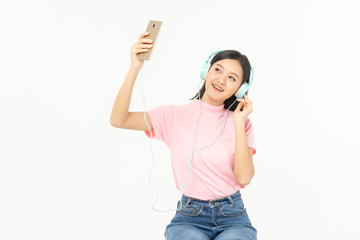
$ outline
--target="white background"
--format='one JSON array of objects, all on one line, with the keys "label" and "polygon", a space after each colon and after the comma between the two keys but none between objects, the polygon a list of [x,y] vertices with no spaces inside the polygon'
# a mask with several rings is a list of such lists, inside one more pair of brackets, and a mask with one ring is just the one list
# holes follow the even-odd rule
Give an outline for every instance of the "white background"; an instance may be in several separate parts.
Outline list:
[{"label": "white background", "polygon": [[[151,164],[150,141],[143,132],[120,129],[111,126],[109,120],[115,98],[130,65],[130,47],[145,30],[149,19],[164,21],[150,62],[146,64],[143,76],[143,86],[147,110],[165,104],[187,104],[197,91],[202,64],[210,53],[219,49],[235,49],[248,56],[255,72],[254,82],[249,91],[249,98],[253,101],[254,110],[249,117],[253,121],[257,151],[254,157],[255,175],[250,185],[241,191],[248,214],[261,240],[304,239],[359,239],[360,211],[359,178],[359,93],[360,18],[357,1],[233,1],[57,1],[1,1],[0,6],[0,191],[0,239],[45,239],[164,239],[163,233],[175,212],[160,213],[152,210],[156,195],[148,181]],[[160,210],[175,209],[179,194],[173,182],[168,149],[162,141],[154,140],[153,145],[155,159],[151,180],[160,194],[155,208]],[[130,111],[144,111],[141,83],[139,77],[134,88]]]}]

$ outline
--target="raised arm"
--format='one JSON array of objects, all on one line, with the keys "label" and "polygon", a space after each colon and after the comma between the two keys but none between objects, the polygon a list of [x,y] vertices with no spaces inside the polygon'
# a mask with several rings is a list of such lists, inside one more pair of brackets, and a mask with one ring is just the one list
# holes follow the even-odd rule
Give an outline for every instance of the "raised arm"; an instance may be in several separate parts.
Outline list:
[{"label": "raised arm", "polygon": [[[110,119],[110,124],[115,127],[120,128],[138,130],[149,130],[145,122],[143,112],[129,112],[129,107],[131,100],[132,93],[133,89],[137,76],[141,69],[144,61],[139,59],[138,58],[137,54],[143,52],[147,52],[152,46],[150,40],[143,38],[148,35],[146,33],[142,33],[139,37],[138,41],[132,45],[131,50],[131,64],[125,79],[121,86],[114,103]],[[153,129],[149,115],[146,112],[146,119],[149,126],[151,130]]]}]

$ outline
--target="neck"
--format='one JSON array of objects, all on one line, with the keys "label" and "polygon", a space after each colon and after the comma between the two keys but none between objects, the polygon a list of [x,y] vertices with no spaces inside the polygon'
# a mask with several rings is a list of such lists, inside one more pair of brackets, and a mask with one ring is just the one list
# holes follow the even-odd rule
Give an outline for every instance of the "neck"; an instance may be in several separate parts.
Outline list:
[{"label": "neck", "polygon": [[225,103],[220,100],[217,101],[209,98],[204,94],[202,98],[199,100],[201,101],[214,106],[219,106],[224,104]]}]

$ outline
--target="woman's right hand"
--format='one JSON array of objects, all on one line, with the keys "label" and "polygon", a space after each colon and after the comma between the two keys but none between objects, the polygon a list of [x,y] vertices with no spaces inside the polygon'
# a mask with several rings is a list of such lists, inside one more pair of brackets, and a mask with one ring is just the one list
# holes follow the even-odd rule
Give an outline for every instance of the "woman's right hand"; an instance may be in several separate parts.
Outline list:
[{"label": "woman's right hand", "polygon": [[131,66],[137,68],[141,68],[143,64],[144,60],[140,60],[138,57],[138,55],[139,53],[148,52],[151,47],[152,49],[152,40],[144,38],[150,34],[146,32],[145,32],[141,34],[140,35],[137,42],[134,43],[131,48]]}]

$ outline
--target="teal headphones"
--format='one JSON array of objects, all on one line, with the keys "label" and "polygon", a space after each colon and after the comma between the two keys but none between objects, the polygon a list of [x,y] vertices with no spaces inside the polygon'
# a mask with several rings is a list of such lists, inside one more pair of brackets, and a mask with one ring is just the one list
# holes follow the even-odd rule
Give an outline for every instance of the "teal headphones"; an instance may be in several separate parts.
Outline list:
[{"label": "teal headphones", "polygon": [[[239,99],[243,97],[250,87],[252,83],[253,79],[253,70],[251,65],[250,63],[251,75],[251,79],[249,83],[244,82],[240,87],[239,89],[234,95]],[[225,50],[219,50],[214,52],[208,57],[203,65],[200,75],[200,78],[205,81],[210,63],[210,59],[216,54]]]}]

